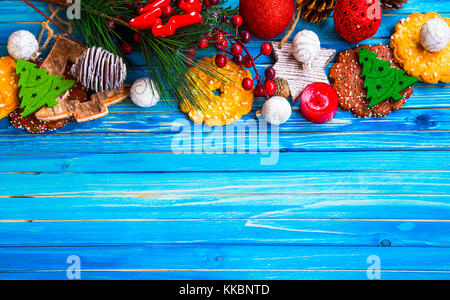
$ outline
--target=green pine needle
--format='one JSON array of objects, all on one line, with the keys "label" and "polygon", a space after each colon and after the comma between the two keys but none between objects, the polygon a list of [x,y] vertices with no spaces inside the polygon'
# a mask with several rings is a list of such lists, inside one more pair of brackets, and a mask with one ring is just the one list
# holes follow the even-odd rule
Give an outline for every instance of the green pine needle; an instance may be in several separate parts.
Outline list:
[{"label": "green pine needle", "polygon": [[[205,22],[179,29],[172,37],[154,37],[150,31],[137,31],[131,28],[124,20],[128,20],[136,16],[136,12],[132,8],[133,0],[109,0],[105,1],[91,0],[81,0],[82,16],[81,20],[74,20],[73,24],[80,36],[84,37],[87,47],[96,46],[101,47],[123,58],[130,67],[131,62],[120,46],[127,41],[126,39],[138,32],[141,36],[142,40],[140,47],[150,79],[154,81],[159,93],[164,100],[174,99],[181,105],[190,105],[203,110],[202,103],[205,101],[197,101],[209,97],[200,88],[206,85],[188,71],[192,67],[197,67],[212,77],[227,83],[228,78],[217,72],[212,66],[196,59],[192,61],[187,55],[187,51],[198,44],[200,38],[203,34],[216,28],[222,16],[229,16],[237,13],[237,9],[229,7],[224,7],[226,0],[222,1],[218,7],[205,9],[202,13]],[[119,27],[114,31],[109,25],[112,20]],[[221,27],[229,30],[228,24]],[[168,18],[164,18],[163,23],[167,22]]]}]

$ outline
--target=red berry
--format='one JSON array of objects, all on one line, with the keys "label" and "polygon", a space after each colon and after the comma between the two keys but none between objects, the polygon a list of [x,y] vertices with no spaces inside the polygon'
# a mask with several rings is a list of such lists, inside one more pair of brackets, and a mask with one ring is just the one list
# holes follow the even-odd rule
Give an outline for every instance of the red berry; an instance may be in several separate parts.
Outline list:
[{"label": "red berry", "polygon": [[252,59],[249,55],[246,55],[244,58],[243,64],[245,68],[251,68],[253,66]]},{"label": "red berry", "polygon": [[241,45],[239,44],[233,44],[230,49],[233,56],[235,56],[241,54],[242,54],[243,49]]},{"label": "red berry", "polygon": [[166,16],[171,15],[173,13],[174,9],[173,10],[172,6],[169,5],[167,6],[162,7],[162,14]]},{"label": "red berry", "polygon": [[273,49],[271,44],[269,43],[263,43],[261,46],[261,53],[266,56],[270,55],[272,53],[272,49]]},{"label": "red berry", "polygon": [[228,45],[228,41],[227,40],[223,40],[221,41],[220,41],[216,43],[216,47],[220,49],[226,49]]},{"label": "red berry", "polygon": [[215,39],[217,41],[221,41],[225,39],[225,37],[223,33],[220,32],[216,34]]},{"label": "red berry", "polygon": [[270,67],[265,70],[265,76],[266,80],[273,80],[276,76],[276,71],[271,67]]},{"label": "red berry", "polygon": [[187,50],[186,53],[187,55],[191,57],[195,56],[195,55],[197,52],[195,48],[191,48]]},{"label": "red berry", "polygon": [[208,48],[208,39],[206,38],[202,38],[199,43],[199,47],[198,45],[199,48],[204,49]]},{"label": "red berry", "polygon": [[133,37],[133,39],[134,39],[136,43],[140,44],[142,42],[142,38],[140,34],[136,32]]},{"label": "red berry", "polygon": [[126,54],[131,54],[133,51],[133,47],[129,44],[126,43],[121,46],[122,51]]},{"label": "red berry", "polygon": [[263,97],[264,95],[264,90],[262,86],[258,85],[255,89],[254,91],[254,95],[257,97]]},{"label": "red berry", "polygon": [[241,54],[239,54],[233,57],[233,62],[237,65],[242,65],[244,61],[244,56]]},{"label": "red berry", "polygon": [[335,91],[333,87],[325,83],[313,83],[305,88],[300,97],[301,101],[301,107],[300,105],[301,112],[304,117],[311,122],[320,124],[328,122],[332,120],[335,116],[337,112],[339,99],[337,92]]},{"label": "red berry", "polygon": [[242,83],[243,88],[248,91],[249,90],[253,89],[254,84],[252,79],[248,78],[244,78],[243,82]]},{"label": "red berry", "polygon": [[232,24],[237,27],[241,27],[243,23],[243,18],[239,15],[234,15],[232,18]]},{"label": "red berry", "polygon": [[251,35],[249,31],[243,31],[240,33],[241,41],[245,44],[246,44],[250,42],[251,40]]},{"label": "red berry", "polygon": [[265,84],[264,85],[264,89],[265,93],[271,96],[275,94],[277,90],[277,87],[273,80],[267,80]]},{"label": "red berry", "polygon": [[223,68],[227,65],[228,59],[225,55],[221,54],[217,54],[216,59],[215,57],[215,62],[217,66],[217,67],[222,68]]}]

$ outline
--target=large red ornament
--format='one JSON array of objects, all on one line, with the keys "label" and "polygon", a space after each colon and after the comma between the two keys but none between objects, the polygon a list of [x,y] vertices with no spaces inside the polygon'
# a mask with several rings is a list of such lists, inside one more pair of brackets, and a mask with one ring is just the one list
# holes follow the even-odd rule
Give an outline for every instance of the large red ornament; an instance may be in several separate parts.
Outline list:
[{"label": "large red ornament", "polygon": [[281,34],[289,25],[293,15],[293,0],[240,0],[239,8],[240,10],[240,14],[243,18],[245,27],[255,36],[266,39],[271,39]]},{"label": "large red ornament", "polygon": [[334,19],[336,31],[341,37],[350,42],[355,44],[367,39],[375,35],[381,23],[381,18],[382,14],[380,4],[378,0],[338,0],[334,12]]}]

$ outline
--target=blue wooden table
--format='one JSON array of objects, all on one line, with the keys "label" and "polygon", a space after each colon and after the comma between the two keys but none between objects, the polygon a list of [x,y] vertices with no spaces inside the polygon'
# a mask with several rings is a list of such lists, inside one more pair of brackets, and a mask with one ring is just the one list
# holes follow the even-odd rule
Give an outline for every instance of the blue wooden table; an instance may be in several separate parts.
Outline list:
[{"label": "blue wooden table", "polygon": [[[275,132],[273,127],[254,132],[241,127],[234,133],[213,132],[193,126],[176,106],[161,103],[150,109],[138,108],[128,101],[111,107],[111,113],[103,119],[83,124],[72,124],[52,134],[31,135],[11,127],[6,119],[0,121],[0,279],[67,279],[67,270],[79,256],[83,279],[367,279],[367,269],[380,263],[382,279],[450,279],[450,84],[432,85],[417,83],[414,94],[403,109],[383,119],[357,119],[347,112],[339,111],[336,119],[324,126],[307,123],[296,110],[290,121],[279,129],[279,140],[268,147],[280,151],[278,163],[271,165],[261,163],[270,155],[258,152],[259,137]],[[7,55],[6,44],[9,36],[14,30],[25,29],[38,35],[43,18],[22,1],[2,0],[0,4],[0,55]],[[396,23],[412,12],[436,11],[450,18],[450,0],[411,0],[403,10],[384,14],[380,31],[367,44],[388,43]],[[323,46],[340,50],[353,47],[337,36],[331,18],[320,25],[307,25],[320,35]],[[233,137],[246,143],[232,143],[235,154],[203,153],[213,138],[220,150],[233,142]],[[134,53],[131,58],[139,66],[130,71],[129,81],[145,76],[142,57]],[[260,69],[273,63],[272,57],[258,60]],[[177,146],[180,141],[192,141],[190,154],[186,145]],[[261,42],[254,41],[250,47],[255,53]],[[241,124],[255,117],[253,112],[237,124]],[[47,12],[47,5],[34,1],[38,7]],[[254,106],[255,111],[263,102],[259,99]],[[307,24],[300,22],[299,30]]]}]

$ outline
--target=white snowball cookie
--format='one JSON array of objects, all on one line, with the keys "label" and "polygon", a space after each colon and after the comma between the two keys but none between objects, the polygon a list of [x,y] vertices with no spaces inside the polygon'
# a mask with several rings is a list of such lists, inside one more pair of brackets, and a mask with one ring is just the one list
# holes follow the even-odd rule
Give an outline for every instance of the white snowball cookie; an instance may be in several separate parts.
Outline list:
[{"label": "white snowball cookie", "polygon": [[29,61],[32,57],[37,55],[39,51],[39,45],[37,40],[35,36],[31,32],[23,30],[14,32],[9,38],[8,43],[8,51],[10,56],[16,60],[20,59],[24,60]]},{"label": "white snowball cookie", "polygon": [[298,33],[295,37],[292,44],[292,51],[294,56],[296,60],[310,68],[320,52],[321,46],[320,40],[316,33],[312,31],[308,30],[303,30]]},{"label": "white snowball cookie", "polygon": [[439,18],[435,18],[427,21],[422,27],[420,33],[420,40],[422,45],[427,51],[432,52],[438,52],[446,48],[448,44],[450,36],[450,30],[448,24],[443,20]]},{"label": "white snowball cookie", "polygon": [[261,114],[267,122],[276,125],[280,125],[286,122],[290,119],[292,113],[292,109],[290,104],[288,100],[282,97],[274,96],[266,101],[261,110]]},{"label": "white snowball cookie", "polygon": [[146,77],[145,78],[141,78],[135,81],[131,89],[130,96],[133,103],[138,106],[146,108],[151,107],[155,105],[159,102],[160,98],[159,94],[153,81]]}]

